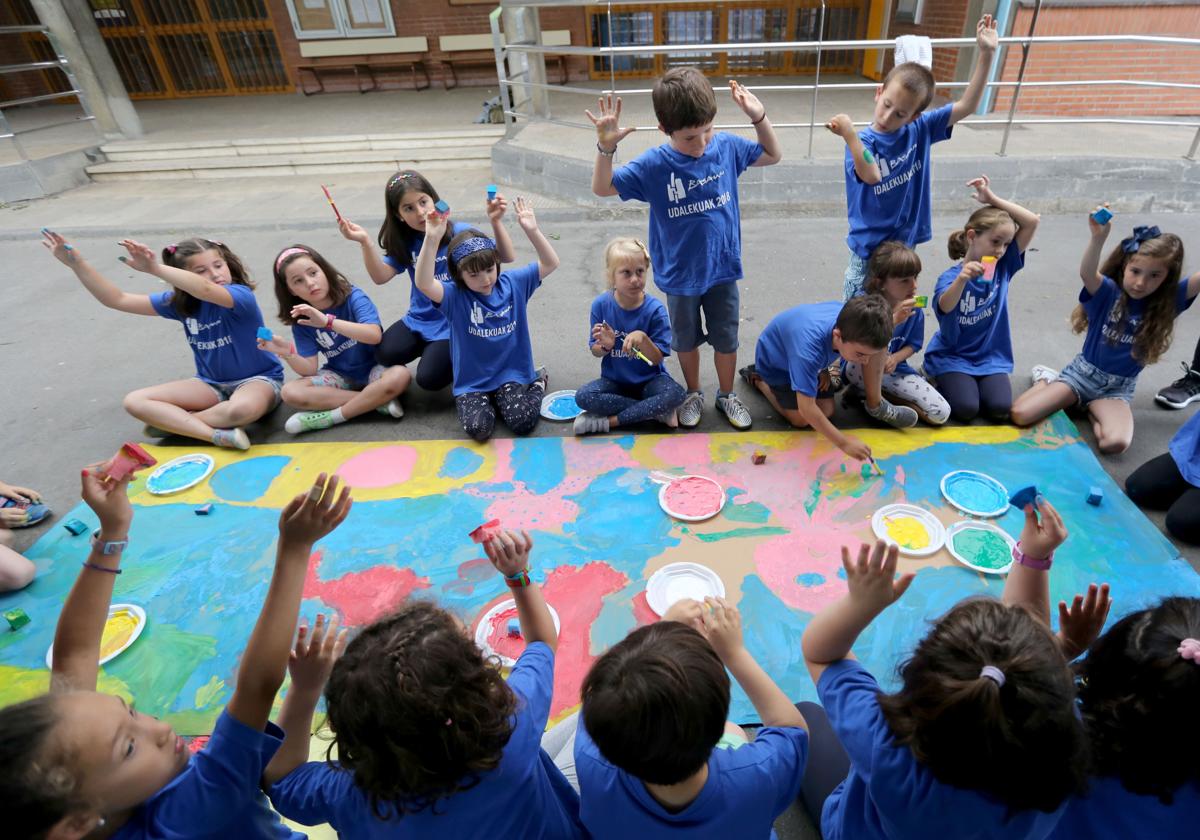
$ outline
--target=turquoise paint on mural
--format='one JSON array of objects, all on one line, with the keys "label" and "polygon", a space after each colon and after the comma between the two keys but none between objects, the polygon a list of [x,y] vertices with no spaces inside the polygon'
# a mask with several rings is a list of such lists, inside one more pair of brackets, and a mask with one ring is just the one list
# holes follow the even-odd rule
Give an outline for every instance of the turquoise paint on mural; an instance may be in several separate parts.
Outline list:
[{"label": "turquoise paint on mural", "polygon": [[[810,615],[790,609],[754,574],[750,574],[742,581],[741,598],[738,603],[744,641],[757,662],[788,695],[794,701],[817,699],[801,651],[801,637]],[[753,707],[739,685],[734,680],[730,718],[736,721],[753,719]]]},{"label": "turquoise paint on mural", "polygon": [[441,478],[463,478],[477,471],[484,462],[483,457],[478,453],[464,447],[456,447],[447,453],[438,474]]},{"label": "turquoise paint on mural", "polygon": [[771,513],[767,507],[757,502],[749,502],[743,504],[727,503],[722,513],[725,519],[739,522],[758,523],[763,523],[769,520]]},{"label": "turquoise paint on mural", "polygon": [[[818,573],[802,573],[795,577],[796,582],[801,586],[810,587],[818,586],[826,582],[825,576]],[[844,573],[844,569],[840,570]]]},{"label": "turquoise paint on mural", "polygon": [[230,464],[216,471],[210,479],[209,484],[214,494],[222,500],[233,502],[253,502],[266,493],[270,485],[292,459],[286,456],[264,456],[251,458]]},{"label": "turquoise paint on mural", "polygon": [[633,610],[632,600],[645,588],[645,582],[639,578],[628,583],[623,589],[604,598],[600,613],[591,629],[589,641],[589,650],[594,655],[599,655],[622,640],[635,628],[637,623]]},{"label": "turquoise paint on mural", "polygon": [[750,527],[733,529],[720,532],[698,533],[694,536],[704,542],[715,542],[733,538],[763,537],[790,533],[789,528],[769,526],[767,527]]},{"label": "turquoise paint on mural", "polygon": [[513,447],[511,458],[514,481],[521,482],[531,491],[537,493],[545,493],[554,489],[565,478],[565,461],[561,438],[540,438],[520,442],[527,445]]}]

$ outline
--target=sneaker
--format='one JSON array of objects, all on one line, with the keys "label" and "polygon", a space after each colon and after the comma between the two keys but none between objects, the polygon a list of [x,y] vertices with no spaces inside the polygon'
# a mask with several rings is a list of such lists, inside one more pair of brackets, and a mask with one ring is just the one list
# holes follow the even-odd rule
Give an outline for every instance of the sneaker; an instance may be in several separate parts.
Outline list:
[{"label": "sneaker", "polygon": [[544,394],[548,389],[548,385],[549,377],[547,368],[544,366],[539,366],[535,371],[535,382],[531,383],[531,387],[539,384]]},{"label": "sneaker", "polygon": [[244,430],[240,428],[234,428],[232,429],[215,429],[212,439],[212,443],[217,446],[224,448],[238,449],[244,451],[249,450],[251,446],[250,440]]},{"label": "sneaker", "polygon": [[150,438],[157,439],[163,439],[171,436],[171,432],[162,429],[148,424],[143,426],[143,435]]},{"label": "sneaker", "polygon": [[1058,371],[1043,365],[1035,365],[1031,370],[1031,376],[1034,383],[1043,382],[1048,384],[1057,380],[1059,376]]},{"label": "sneaker", "polygon": [[599,433],[607,433],[609,430],[609,420],[607,416],[584,412],[576,416],[573,425],[573,431],[575,435],[583,435]]},{"label": "sneaker", "polygon": [[285,423],[285,430],[292,434],[298,434],[308,431],[314,431],[327,429],[335,425],[333,419],[331,411],[320,411],[300,412],[292,415]]},{"label": "sneaker", "polygon": [[1160,390],[1154,399],[1161,405],[1174,409],[1181,409],[1200,398],[1200,373],[1191,369],[1187,364],[1183,362],[1184,375],[1170,385]]},{"label": "sneaker", "polygon": [[864,409],[873,418],[894,428],[909,428],[915,426],[918,421],[918,415],[911,407],[893,405],[887,399],[882,399],[878,407],[873,410],[864,403]]},{"label": "sneaker", "polygon": [[381,414],[397,419],[401,419],[404,415],[404,411],[399,398],[394,398],[386,404],[377,407],[376,411]]},{"label": "sneaker", "polygon": [[683,402],[677,409],[679,425],[685,428],[694,428],[699,424],[703,408],[703,391],[689,391]]},{"label": "sneaker", "polygon": [[746,384],[753,388],[757,388],[757,383],[761,378],[757,373],[755,364],[750,364],[738,370],[739,375]]},{"label": "sneaker", "polygon": [[749,429],[752,424],[752,416],[735,392],[731,392],[725,395],[719,395],[716,400],[716,406],[727,418],[732,426],[739,430]]}]

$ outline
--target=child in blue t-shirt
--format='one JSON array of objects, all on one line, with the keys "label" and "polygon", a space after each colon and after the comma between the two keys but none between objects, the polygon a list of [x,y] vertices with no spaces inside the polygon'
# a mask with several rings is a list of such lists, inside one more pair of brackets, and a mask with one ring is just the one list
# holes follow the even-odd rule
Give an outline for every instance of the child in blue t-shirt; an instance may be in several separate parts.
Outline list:
[{"label": "child in blue t-shirt", "polygon": [[934,380],[940,393],[949,403],[952,419],[967,422],[982,414],[993,421],[1007,419],[1013,402],[1009,376],[1014,365],[1007,302],[1011,280],[1024,265],[1024,255],[1037,229],[1040,218],[1030,210],[994,195],[986,175],[967,182],[975,191],[973,197],[985,205],[970,216],[963,229],[951,233],[947,244],[950,258],[961,261],[938,276],[932,302],[940,328],[925,349],[924,372]]},{"label": "child in blue t-shirt", "polygon": [[[1045,837],[1061,817],[1068,797],[1081,789],[1086,775],[1084,732],[1076,714],[1074,680],[1055,635],[1010,590],[1020,565],[1043,569],[1067,532],[1056,512],[1043,501],[1041,522],[1030,505],[1002,602],[986,597],[964,599],[938,620],[900,668],[901,685],[897,693],[884,694],[876,680],[856,659],[850,649],[871,623],[906,591],[916,575],[907,572],[897,580],[898,547],[880,542],[860,548],[856,560],[844,546],[841,555],[849,592],[812,618],[802,637],[803,654],[822,706],[800,704],[811,730],[813,756],[822,755],[822,773],[804,782],[803,803],[826,840],[931,837],[1017,840]],[[835,773],[839,757],[846,772]]]},{"label": "child in blue t-shirt", "polygon": [[497,411],[514,435],[527,435],[536,427],[548,379],[545,368],[534,369],[527,313],[528,300],[546,277],[558,267],[558,256],[538,227],[532,205],[520,196],[516,203],[518,221],[537,253],[537,263],[500,273],[497,243],[472,228],[457,235],[450,241],[448,267],[452,281],[439,283],[434,274],[435,257],[449,220],[435,210],[426,215],[425,240],[416,265],[416,285],[444,315],[450,326],[454,380],[453,389],[458,417],[466,433],[477,442],[489,439],[494,431]]},{"label": "child in blue t-shirt", "polygon": [[[404,365],[385,366],[376,363],[375,351],[383,332],[376,307],[369,298],[316,251],[304,245],[293,245],[281,251],[274,261],[275,292],[279,305],[278,319],[292,326],[293,342],[276,335],[258,345],[282,357],[301,378],[285,384],[282,393],[285,404],[302,410],[288,419],[284,427],[291,434],[326,429],[375,409],[397,419],[404,417],[399,398],[412,379]],[[318,355],[324,355],[324,365],[319,365]]]},{"label": "child in blue t-shirt", "polygon": [[[881,295],[891,305],[895,327],[883,367],[881,393],[895,403],[913,408],[921,419],[932,425],[943,425],[949,417],[949,405],[933,386],[908,363],[913,355],[921,350],[924,340],[924,306],[918,306],[915,294],[922,263],[915,251],[897,240],[883,243],[872,252],[868,265],[864,293]],[[846,362],[845,369],[847,380],[861,392],[866,390],[866,370],[861,364]]]},{"label": "child in blue t-shirt", "polygon": [[321,475],[309,491],[294,498],[281,513],[275,567],[266,598],[239,664],[235,689],[206,746],[194,755],[166,722],[136,710],[131,700],[96,691],[102,635],[114,588],[130,538],[133,511],[127,495],[130,478],[109,481],[99,463],[82,471],[82,497],[100,521],[90,552],[60,614],[54,642],[49,693],[0,710],[0,799],[4,804],[6,837],[195,838],[199,840],[300,840],[304,836],[288,830],[272,812],[260,788],[263,772],[283,740],[283,731],[267,720],[276,694],[283,680],[312,546],[342,523],[351,506],[347,487],[338,495],[338,480]]},{"label": "child in blue t-shirt", "polygon": [[850,252],[844,283],[844,300],[848,300],[862,290],[870,254],[882,241],[897,240],[911,247],[931,239],[930,145],[950,138],[953,125],[976,111],[986,86],[990,66],[998,44],[996,24],[991,15],[984,15],[977,24],[976,41],[979,53],[971,78],[960,100],[926,114],[937,84],[930,69],[916,62],[904,62],[893,67],[876,91],[873,118],[869,126],[856,134],[850,116],[838,114],[826,124],[828,130],[846,140],[845,173],[849,227],[847,242]]},{"label": "child in blue t-shirt", "polygon": [[[450,331],[445,317],[415,285],[415,264],[424,240],[424,219],[440,199],[438,192],[424,176],[412,169],[403,169],[389,178],[385,188],[385,218],[377,238],[382,255],[377,251],[367,230],[343,217],[337,223],[343,237],[360,245],[366,270],[376,285],[383,285],[402,272],[407,272],[412,283],[408,310],[404,317],[386,329],[377,348],[377,360],[386,367],[406,365],[419,357],[414,379],[425,391],[438,391],[450,385],[453,378],[449,341]],[[515,258],[511,240],[501,220],[509,204],[502,193],[487,199],[486,208],[501,263],[511,263]],[[447,247],[452,237],[471,227],[463,223],[450,223],[439,244],[435,275],[440,282],[448,281]]]},{"label": "child in blue t-shirt", "polygon": [[1192,545],[1200,544],[1200,414],[1194,414],[1170,440],[1167,452],[1152,458],[1130,474],[1125,483],[1126,495],[1140,507],[1166,512],[1164,525],[1167,532],[1176,539]]},{"label": "child in blue t-shirt", "polygon": [[1017,399],[1011,410],[1014,423],[1029,426],[1058,410],[1078,404],[1088,409],[1099,450],[1106,454],[1120,454],[1132,443],[1134,422],[1130,404],[1134,394],[1137,378],[1145,365],[1155,363],[1170,346],[1175,318],[1192,304],[1200,288],[1200,272],[1181,280],[1184,248],[1180,238],[1153,227],[1138,227],[1100,264],[1101,251],[1111,228],[1111,221],[1099,224],[1090,213],[1087,220],[1092,235],[1081,260],[1080,273],[1083,284],[1072,320],[1076,334],[1087,330],[1082,351],[1060,373],[1040,365],[1034,368],[1034,385]]},{"label": "child in blue t-shirt", "polygon": [[129,267],[155,276],[174,288],[149,295],[126,293],[102,275],[63,236],[43,228],[43,245],[74,273],[87,290],[106,307],[131,314],[161,317],[181,322],[195,361],[196,377],[135,390],[124,397],[123,405],[131,415],[147,424],[144,432],[153,438],[176,434],[213,443],[217,446],[247,450],[251,442],[242,427],[258,420],[279,405],[284,370],[276,358],[255,346],[256,332],[264,324],[251,281],[240,260],[224,243],[202,238],[190,238],[164,248],[160,264],[149,247],[129,239],[120,241],[129,255],[118,258]]},{"label": "child in blue t-shirt", "polygon": [[[796,798],[805,769],[808,741],[805,718],[744,647],[739,610],[721,598],[707,598],[703,604],[686,598],[670,606],[662,621],[637,629],[595,661],[581,687],[582,706],[575,741],[575,768],[581,788],[581,820],[590,837],[647,840],[674,837],[774,838],[772,823]],[[728,721],[731,673],[751,701],[763,724],[751,740],[739,726]]]},{"label": "child in blue t-shirt", "polygon": [[893,405],[882,397],[881,384],[887,351],[894,329],[892,307],[881,295],[860,295],[845,303],[839,301],[799,305],[776,315],[762,332],[756,346],[755,363],[739,371],[744,380],[761,394],[795,428],[813,428],[844,452],[857,460],[872,459],[870,448],[856,436],[842,433],[831,422],[835,407],[828,369],[838,358],[862,367],[868,414],[898,428],[915,426],[918,418],[913,408]]},{"label": "child in blue t-shirt", "polygon": [[699,424],[703,407],[699,347],[706,342],[712,345],[718,380],[717,407],[737,430],[750,428],[752,416],[734,391],[740,311],[737,281],[742,275],[738,178],[748,167],[773,165],[781,159],[781,147],[760,100],[735,81],[729,81],[733,100],[750,119],[759,142],[712,130],[718,105],[711,85],[696,68],[672,68],[654,84],[652,99],[660,130],[668,136],[669,143],[650,149],[614,172],[613,159],[618,143],[635,129],[619,127],[621,99],[600,99],[600,116],[587,112],[599,136],[591,189],[597,195],[641,200],[649,204],[649,249],[655,268],[655,282],[666,295],[674,342],[688,392],[678,412],[678,423],[688,429]]},{"label": "child in blue t-shirt", "polygon": [[579,797],[540,746],[550,709],[557,634],[553,618],[529,570],[530,537],[527,533],[501,530],[485,536],[484,551],[512,591],[525,648],[505,681],[495,660],[479,649],[458,618],[427,600],[411,600],[394,613],[362,629],[333,666],[323,693],[337,761],[307,762],[312,718],[321,688],[314,684],[286,694],[280,718],[290,734],[263,777],[273,804],[285,817],[309,826],[328,822],[344,840],[445,837],[542,838],[550,840],[582,837],[578,819]]},{"label": "child in blue t-shirt", "polygon": [[620,238],[609,242],[605,251],[606,274],[609,290],[596,298],[591,305],[589,347],[593,355],[601,358],[601,378],[588,383],[576,391],[575,401],[585,411],[575,419],[574,432],[578,435],[609,431],[614,428],[654,419],[672,428],[678,426],[677,411],[685,396],[683,389],[666,371],[663,362],[670,351],[671,327],[667,310],[660,301],[645,294],[645,284],[650,268],[649,253],[640,239]]}]

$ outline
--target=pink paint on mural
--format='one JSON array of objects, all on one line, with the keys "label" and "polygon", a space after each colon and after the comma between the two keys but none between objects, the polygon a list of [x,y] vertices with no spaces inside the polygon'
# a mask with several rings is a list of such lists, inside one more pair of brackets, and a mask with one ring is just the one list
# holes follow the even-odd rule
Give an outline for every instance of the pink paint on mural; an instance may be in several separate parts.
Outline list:
[{"label": "pink paint on mural", "polygon": [[893,472],[893,480],[896,485],[900,487],[904,487],[906,476],[903,465],[897,465]]},{"label": "pink paint on mural", "polygon": [[613,442],[602,439],[579,440],[565,439],[563,445],[565,472],[567,476],[586,474],[600,475],[618,469],[643,470],[644,466],[634,459],[627,450]]},{"label": "pink paint on mural", "polygon": [[310,557],[303,593],[304,599],[318,599],[340,614],[345,624],[352,626],[367,624],[386,614],[400,605],[416,590],[429,588],[430,584],[427,578],[418,577],[411,569],[388,566],[373,566],[360,572],[352,572],[335,579],[326,581],[319,579],[318,575],[323,557],[319,550]]},{"label": "pink paint on mural", "polygon": [[712,460],[709,434],[689,434],[677,436],[665,437],[654,446],[654,455],[672,467],[682,467],[689,470],[700,467],[710,469]]},{"label": "pink paint on mural", "polygon": [[514,474],[511,458],[515,442],[513,438],[494,438],[486,444],[491,448],[495,458],[495,464],[490,481],[499,484],[513,482]]},{"label": "pink paint on mural", "polygon": [[410,446],[397,445],[371,449],[344,461],[336,471],[346,484],[353,488],[377,488],[390,486],[408,481],[418,458],[417,450]]},{"label": "pink paint on mural", "polygon": [[587,485],[588,479],[567,479],[552,492],[539,494],[526,489],[523,483],[518,482],[512,492],[477,494],[494,500],[490,503],[485,512],[487,518],[500,520],[505,528],[520,530],[560,530],[563,524],[575,521],[580,511],[575,502],[565,499],[564,495],[577,492]]},{"label": "pink paint on mural", "polygon": [[632,603],[634,617],[638,627],[657,622],[660,618],[649,606],[644,588],[633,598]]}]

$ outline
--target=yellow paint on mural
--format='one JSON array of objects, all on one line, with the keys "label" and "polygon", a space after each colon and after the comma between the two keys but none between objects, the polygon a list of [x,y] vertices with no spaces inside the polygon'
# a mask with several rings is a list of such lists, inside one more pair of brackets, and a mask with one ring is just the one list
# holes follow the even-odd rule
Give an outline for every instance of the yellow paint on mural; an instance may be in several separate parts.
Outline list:
[{"label": "yellow paint on mural", "polygon": [[[50,671],[44,668],[30,669],[0,665],[0,685],[5,686],[5,702],[17,703],[44,694],[49,690],[50,679]],[[99,692],[118,695],[128,702],[134,699],[132,694],[124,682],[107,674],[102,670],[99,675],[97,688]]]}]

